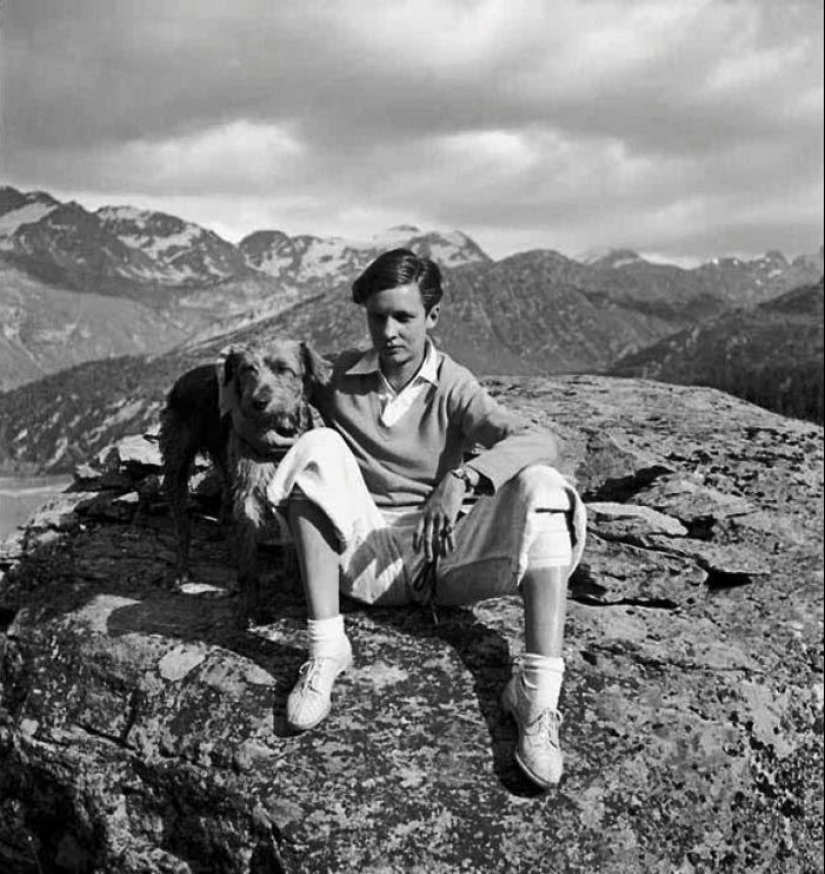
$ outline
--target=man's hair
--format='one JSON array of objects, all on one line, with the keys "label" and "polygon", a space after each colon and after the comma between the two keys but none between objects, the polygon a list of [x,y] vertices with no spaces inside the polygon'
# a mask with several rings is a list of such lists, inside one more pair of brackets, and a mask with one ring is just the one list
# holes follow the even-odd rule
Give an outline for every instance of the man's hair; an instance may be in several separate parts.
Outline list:
[{"label": "man's hair", "polygon": [[352,284],[352,300],[360,305],[364,305],[369,297],[376,292],[414,283],[418,285],[425,311],[428,312],[441,301],[443,294],[441,273],[437,264],[428,258],[420,257],[408,249],[400,248],[385,252],[376,258]]}]

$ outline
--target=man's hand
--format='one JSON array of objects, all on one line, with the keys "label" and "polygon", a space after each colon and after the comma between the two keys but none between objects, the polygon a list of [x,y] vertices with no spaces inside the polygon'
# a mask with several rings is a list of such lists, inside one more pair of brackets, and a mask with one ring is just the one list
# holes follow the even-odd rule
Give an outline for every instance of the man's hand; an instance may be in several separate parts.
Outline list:
[{"label": "man's hand", "polygon": [[454,535],[454,528],[466,490],[466,485],[461,479],[448,473],[433,490],[423,506],[422,518],[414,533],[413,546],[418,551],[424,550],[427,562],[444,555],[455,548]]}]

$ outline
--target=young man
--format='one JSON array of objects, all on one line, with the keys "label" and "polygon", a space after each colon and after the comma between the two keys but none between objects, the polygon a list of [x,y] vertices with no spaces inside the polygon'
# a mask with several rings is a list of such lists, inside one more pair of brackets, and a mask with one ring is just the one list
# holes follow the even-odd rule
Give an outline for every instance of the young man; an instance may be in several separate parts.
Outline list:
[{"label": "young man", "polygon": [[334,680],[352,664],[352,653],[339,608],[339,591],[368,604],[401,605],[423,600],[455,606],[519,591],[524,603],[525,648],[502,695],[502,705],[518,722],[517,764],[537,784],[545,788],[559,781],[563,766],[558,734],[561,718],[557,708],[564,668],[562,653],[567,580],[583,549],[584,515],[580,499],[554,467],[558,449],[551,433],[509,414],[492,399],[469,372],[433,346],[428,335],[439,319],[442,293],[440,273],[436,264],[401,248],[380,255],[353,284],[353,300],[365,308],[373,349],[340,356],[330,382],[315,399],[326,426],[301,436],[280,465],[268,496],[288,521],[298,555],[308,612],[309,657],[287,702],[287,720],[296,731],[313,728],[329,713]]}]

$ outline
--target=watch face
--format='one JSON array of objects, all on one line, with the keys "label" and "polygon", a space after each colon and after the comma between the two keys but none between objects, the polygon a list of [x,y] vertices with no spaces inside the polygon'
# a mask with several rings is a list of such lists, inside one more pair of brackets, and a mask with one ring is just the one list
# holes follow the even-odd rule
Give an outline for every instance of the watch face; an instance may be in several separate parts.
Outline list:
[{"label": "watch face", "polygon": [[467,468],[463,466],[450,470],[449,473],[462,481],[468,489],[472,487],[471,479]]}]

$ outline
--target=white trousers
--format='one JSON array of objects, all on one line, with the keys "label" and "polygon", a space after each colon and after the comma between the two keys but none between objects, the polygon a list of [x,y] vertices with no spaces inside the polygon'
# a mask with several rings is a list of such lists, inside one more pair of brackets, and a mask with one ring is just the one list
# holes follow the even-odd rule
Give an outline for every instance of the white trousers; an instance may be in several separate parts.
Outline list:
[{"label": "white trousers", "polygon": [[554,468],[544,465],[529,465],[492,495],[476,499],[459,519],[454,532],[455,548],[429,568],[423,552],[413,549],[413,535],[421,516],[420,510],[379,510],[367,489],[356,460],[337,431],[323,427],[304,434],[282,460],[268,490],[268,498],[283,517],[291,500],[308,500],[320,508],[329,520],[339,543],[342,593],[369,604],[394,605],[431,600],[438,604],[460,605],[516,592],[527,570],[559,566],[571,571],[579,562],[584,546],[586,526],[584,506],[571,484]]}]

